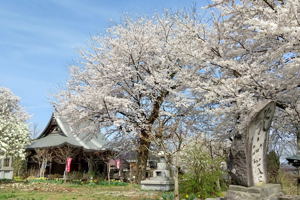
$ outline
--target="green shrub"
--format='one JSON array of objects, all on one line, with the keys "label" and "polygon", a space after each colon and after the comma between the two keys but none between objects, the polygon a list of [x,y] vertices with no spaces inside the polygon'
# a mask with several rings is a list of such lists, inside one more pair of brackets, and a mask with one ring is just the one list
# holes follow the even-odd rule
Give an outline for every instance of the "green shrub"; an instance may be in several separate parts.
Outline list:
[{"label": "green shrub", "polygon": [[293,172],[287,172],[283,170],[279,170],[279,173],[277,179],[279,184],[280,183],[282,187],[284,193],[290,195],[297,195],[297,175],[292,173]]},{"label": "green shrub", "polygon": [[124,182],[119,181],[115,181],[113,180],[109,182],[107,181],[91,180],[87,181],[79,180],[73,180],[69,182],[76,185],[82,185],[95,186],[99,185],[106,186],[126,186],[129,184]]},{"label": "green shrub", "polygon": [[60,178],[53,179],[49,179],[44,177],[28,177],[26,180],[27,183],[37,182],[42,183],[49,183],[60,184],[64,183],[64,180]]},{"label": "green shrub", "polygon": [[15,182],[20,182],[24,181],[24,178],[20,176],[14,176],[14,178],[13,178]]},{"label": "green shrub", "polygon": [[84,173],[75,171],[67,174],[67,179],[72,182],[74,180],[81,180],[83,178],[83,174]]},{"label": "green shrub", "polygon": [[19,157],[14,157],[13,160],[12,165],[14,169],[14,172],[13,170],[14,176],[22,177],[20,176],[24,177],[23,178],[27,176],[27,172],[26,174],[27,169],[26,165],[27,163],[25,159],[17,158]]},{"label": "green shrub", "polygon": [[280,166],[280,161],[279,157],[276,153],[275,151],[272,151],[267,154],[267,174],[268,182],[271,183],[278,183],[278,178]]},{"label": "green shrub", "polygon": [[185,165],[187,169],[185,174],[180,177],[180,191],[182,198],[187,194],[189,198],[187,199],[192,199],[197,197],[199,198],[203,198],[219,196],[221,195],[221,191],[226,187],[225,181],[223,179],[224,173],[221,169],[221,163],[224,158],[216,156],[212,157],[208,152],[203,151],[203,148],[199,145],[193,145],[192,147],[185,151]]},{"label": "green shrub", "polygon": [[10,183],[14,181],[10,179],[9,179],[0,179],[0,184],[5,183]]},{"label": "green shrub", "polygon": [[174,193],[172,192],[164,192],[161,197],[162,199],[163,200],[173,200],[174,198]]}]

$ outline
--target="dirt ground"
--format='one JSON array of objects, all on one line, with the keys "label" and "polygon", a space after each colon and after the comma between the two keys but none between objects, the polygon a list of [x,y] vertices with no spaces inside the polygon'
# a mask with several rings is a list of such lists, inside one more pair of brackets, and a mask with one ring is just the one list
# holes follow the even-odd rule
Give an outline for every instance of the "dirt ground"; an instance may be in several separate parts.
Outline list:
[{"label": "dirt ground", "polygon": [[98,199],[102,200],[149,200],[160,199],[161,193],[152,191],[143,191],[138,188],[140,187],[136,185],[118,186],[107,186],[95,185],[91,186],[87,185],[57,184],[51,183],[7,183],[5,184],[0,184],[0,199],[31,200],[70,200],[68,199],[77,200],[94,200]]}]

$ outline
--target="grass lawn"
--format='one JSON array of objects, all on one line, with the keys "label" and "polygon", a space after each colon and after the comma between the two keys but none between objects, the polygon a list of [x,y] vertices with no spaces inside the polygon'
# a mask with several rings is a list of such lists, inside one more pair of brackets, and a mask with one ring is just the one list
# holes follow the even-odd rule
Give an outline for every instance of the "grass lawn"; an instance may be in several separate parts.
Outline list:
[{"label": "grass lawn", "polygon": [[0,200],[6,199],[15,200],[94,200],[98,199],[103,200],[150,200],[159,199],[162,193],[158,192],[150,191],[141,191],[137,185],[116,186],[92,185],[61,184],[54,183],[40,182],[32,182],[30,183],[5,183],[0,184]]}]

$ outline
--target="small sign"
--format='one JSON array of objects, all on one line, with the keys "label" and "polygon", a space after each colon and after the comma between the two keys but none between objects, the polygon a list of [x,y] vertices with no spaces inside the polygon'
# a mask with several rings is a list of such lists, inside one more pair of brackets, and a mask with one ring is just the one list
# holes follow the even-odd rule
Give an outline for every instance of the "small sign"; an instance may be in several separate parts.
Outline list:
[{"label": "small sign", "polygon": [[120,165],[121,163],[120,159],[116,159],[118,160],[115,160],[117,170],[118,169],[120,169]]},{"label": "small sign", "polygon": [[67,158],[66,165],[66,172],[70,172],[71,168],[71,164],[72,158],[68,157],[70,158]]}]

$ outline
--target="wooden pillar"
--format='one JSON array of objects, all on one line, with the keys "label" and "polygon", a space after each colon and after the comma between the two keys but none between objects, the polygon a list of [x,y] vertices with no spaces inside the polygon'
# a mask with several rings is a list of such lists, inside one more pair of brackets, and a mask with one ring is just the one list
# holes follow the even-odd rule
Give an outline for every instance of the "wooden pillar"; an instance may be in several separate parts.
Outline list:
[{"label": "wooden pillar", "polygon": [[107,173],[108,181],[109,183],[110,181],[110,172],[111,168],[110,170],[110,164],[108,160],[107,167],[107,171],[108,175]]},{"label": "wooden pillar", "polygon": [[52,172],[52,159],[49,164],[49,174],[53,173]]}]

